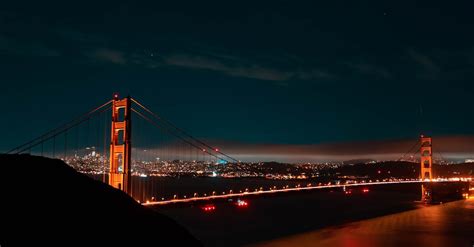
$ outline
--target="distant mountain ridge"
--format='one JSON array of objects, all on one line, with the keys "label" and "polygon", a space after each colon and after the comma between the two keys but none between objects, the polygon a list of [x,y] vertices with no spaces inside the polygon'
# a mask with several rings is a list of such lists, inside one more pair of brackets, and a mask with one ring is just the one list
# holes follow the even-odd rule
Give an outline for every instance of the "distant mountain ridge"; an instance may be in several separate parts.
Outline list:
[{"label": "distant mountain ridge", "polygon": [[352,160],[343,161],[343,164],[360,164],[365,163],[376,162],[376,160],[372,159],[350,159]]}]

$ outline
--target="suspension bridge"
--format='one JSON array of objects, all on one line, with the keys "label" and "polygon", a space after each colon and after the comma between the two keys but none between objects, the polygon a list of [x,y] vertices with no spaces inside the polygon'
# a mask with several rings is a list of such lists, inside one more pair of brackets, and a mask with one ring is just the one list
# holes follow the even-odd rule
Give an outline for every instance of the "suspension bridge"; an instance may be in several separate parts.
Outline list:
[{"label": "suspension bridge", "polygon": [[160,197],[157,191],[152,191],[153,196],[149,199],[142,193],[144,189],[142,184],[136,178],[147,176],[146,172],[155,169],[165,170],[173,166],[185,171],[191,169],[204,173],[211,172],[209,168],[226,164],[240,164],[239,160],[225,153],[221,149],[195,137],[153,111],[146,105],[134,98],[130,97],[120,98],[116,93],[112,99],[82,115],[29,141],[10,150],[5,154],[29,154],[61,159],[81,172],[85,172],[117,189],[122,190],[138,201],[148,206],[202,201],[268,194],[331,188],[343,188],[355,186],[366,186],[387,184],[416,183],[421,183],[421,200],[426,202],[431,200],[431,193],[430,184],[440,182],[448,182],[471,181],[471,179],[460,178],[456,180],[438,179],[433,178],[433,161],[432,138],[422,135],[411,149],[398,160],[403,159],[406,155],[414,150],[420,154],[420,175],[418,179],[394,179],[378,181],[361,181],[353,183],[346,182],[339,184],[314,184],[274,187],[265,190],[261,187],[254,190],[245,189],[226,192],[219,194],[215,192],[201,194],[195,193],[188,197],[179,198],[175,195],[171,198]]}]

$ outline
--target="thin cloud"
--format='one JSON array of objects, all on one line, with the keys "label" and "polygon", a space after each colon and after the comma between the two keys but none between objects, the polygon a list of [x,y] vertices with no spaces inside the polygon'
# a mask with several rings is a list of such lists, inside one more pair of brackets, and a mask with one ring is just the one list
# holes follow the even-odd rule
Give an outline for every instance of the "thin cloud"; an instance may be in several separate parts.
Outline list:
[{"label": "thin cloud", "polygon": [[264,65],[250,62],[228,55],[219,55],[214,57],[193,55],[181,54],[179,55],[171,55],[164,58],[165,63],[169,65],[194,69],[202,69],[214,71],[237,77],[242,77],[262,80],[275,81],[285,81],[293,79],[301,80],[322,79],[334,79],[338,77],[322,69],[293,69],[279,69]]},{"label": "thin cloud", "polygon": [[317,78],[322,79],[337,79],[340,77],[334,74],[333,74],[321,69],[310,69],[308,70],[304,70],[298,71],[293,73],[293,76],[299,79],[305,80],[309,80]]},{"label": "thin cloud", "polygon": [[391,78],[392,77],[388,70],[385,68],[379,65],[370,64],[365,62],[349,62],[345,64],[353,70],[360,74],[371,75],[373,75],[377,77],[381,77],[387,79]]},{"label": "thin cloud", "polygon": [[411,48],[408,52],[408,53],[412,60],[418,64],[422,68],[422,72],[420,73],[420,77],[427,79],[435,79],[439,78],[441,72],[442,72],[440,67],[435,63],[433,59],[426,55],[412,49]]},{"label": "thin cloud", "polygon": [[125,54],[121,51],[104,48],[100,49],[98,49],[94,51],[87,54],[90,57],[99,61],[106,62],[108,62],[122,65],[126,63]]},{"label": "thin cloud", "polygon": [[290,79],[292,77],[292,73],[278,70],[255,64],[242,64],[234,61],[236,59],[226,59],[222,57],[218,58],[214,58],[202,56],[184,55],[172,55],[164,58],[165,63],[169,65],[194,69],[201,69],[215,71],[237,77],[243,77],[262,80],[277,81],[282,81]]},{"label": "thin cloud", "polygon": [[172,66],[186,69],[205,70],[212,71],[235,77],[239,77],[269,81],[283,82],[293,79],[301,80],[322,79],[334,79],[338,77],[322,69],[309,69],[305,70],[299,69],[292,70],[288,69],[282,69],[251,62],[243,58],[224,54],[203,55],[187,54],[180,54],[153,52],[146,53],[128,52],[121,50],[105,48],[101,48],[91,51],[85,52],[86,57],[93,60],[103,62],[108,62],[121,65],[126,64],[132,64],[152,69],[164,66]]},{"label": "thin cloud", "polygon": [[409,53],[413,60],[419,64],[426,69],[432,71],[440,71],[440,69],[439,68],[431,58],[414,50],[409,50]]}]

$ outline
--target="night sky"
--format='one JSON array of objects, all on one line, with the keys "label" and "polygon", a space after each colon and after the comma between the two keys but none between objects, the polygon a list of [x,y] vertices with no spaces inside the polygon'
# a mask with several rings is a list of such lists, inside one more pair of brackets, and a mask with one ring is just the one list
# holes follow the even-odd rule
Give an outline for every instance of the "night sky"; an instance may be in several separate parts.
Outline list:
[{"label": "night sky", "polygon": [[[228,143],[235,154],[250,147],[270,155],[284,146],[302,151],[297,147],[339,144],[351,151],[351,143],[372,143],[357,155],[370,154],[374,143],[414,139],[421,133],[437,136],[454,137],[465,140],[474,134],[474,112],[472,100],[474,92],[474,3],[469,1],[324,1],[217,1],[213,2],[199,1],[177,2],[173,5],[158,2],[134,4],[117,1],[96,1],[92,4],[63,1],[51,5],[39,0],[26,4],[3,3],[0,9],[0,76],[2,112],[0,150],[5,150],[22,143],[110,99],[114,92],[135,97],[194,136],[217,143]],[[472,142],[463,141],[460,150],[466,153],[474,151]]]}]

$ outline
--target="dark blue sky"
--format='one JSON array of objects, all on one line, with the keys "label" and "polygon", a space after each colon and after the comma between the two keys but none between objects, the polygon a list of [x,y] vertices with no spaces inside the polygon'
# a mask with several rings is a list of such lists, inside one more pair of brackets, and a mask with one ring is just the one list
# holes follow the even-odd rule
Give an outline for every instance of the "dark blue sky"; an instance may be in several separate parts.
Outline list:
[{"label": "dark blue sky", "polygon": [[184,129],[203,139],[244,143],[309,144],[412,138],[423,132],[434,135],[470,135],[474,133],[474,111],[472,101],[474,90],[474,22],[472,1],[328,1],[322,4],[315,1],[190,1],[171,5],[156,1],[152,3],[123,3],[115,1],[99,1],[77,5],[65,1],[49,5],[39,0],[28,4],[3,4],[0,14],[0,74],[2,115],[0,126],[3,130],[0,150],[15,146],[108,100],[115,91],[123,95],[130,94]]}]

